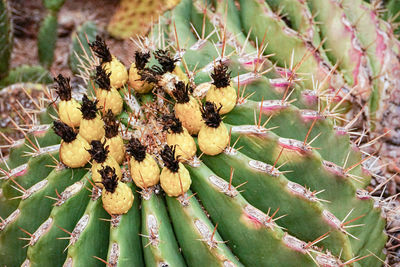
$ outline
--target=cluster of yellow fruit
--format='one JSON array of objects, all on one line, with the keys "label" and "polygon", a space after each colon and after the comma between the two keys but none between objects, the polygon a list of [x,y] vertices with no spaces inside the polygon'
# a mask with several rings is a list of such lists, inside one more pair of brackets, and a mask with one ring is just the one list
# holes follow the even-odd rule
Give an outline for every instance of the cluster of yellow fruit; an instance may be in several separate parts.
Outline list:
[{"label": "cluster of yellow fruit", "polygon": [[159,154],[163,160],[164,166],[161,173],[156,160],[146,151],[146,147],[136,138],[131,138],[127,146],[129,168],[132,179],[139,188],[146,189],[159,183],[168,196],[180,196],[189,189],[191,182],[189,172],[181,162],[191,160],[196,154],[196,144],[192,135],[198,135],[199,148],[205,154],[216,155],[222,152],[229,143],[229,135],[220,115],[230,112],[236,104],[236,92],[231,83],[227,67],[221,63],[216,65],[212,74],[213,83],[209,87],[204,104],[192,95],[193,90],[188,78],[176,63],[178,60],[170,56],[169,52],[161,50],[154,52],[154,57],[161,66],[146,67],[151,53],[135,52],[135,62],[130,66],[129,73],[121,62],[111,54],[103,40],[99,36],[90,46],[95,54],[102,61],[96,68],[95,81],[97,85],[95,89],[96,100],[91,100],[84,94],[81,104],[72,98],[69,79],[59,75],[56,79],[56,90],[61,100],[58,107],[60,121],[54,121],[54,131],[63,138],[60,149],[60,160],[67,166],[72,168],[83,167],[91,160],[92,178],[98,188],[103,189],[102,194],[103,206],[111,214],[123,214],[129,210],[133,202],[133,195],[131,189],[121,181],[122,177],[121,165],[125,158],[125,149],[123,140],[119,133],[119,124],[114,116],[121,113],[123,108],[123,99],[118,90],[127,83],[137,94],[149,93],[154,88],[161,88],[175,99],[174,113],[163,115],[162,120],[163,128],[166,132],[166,144]]}]

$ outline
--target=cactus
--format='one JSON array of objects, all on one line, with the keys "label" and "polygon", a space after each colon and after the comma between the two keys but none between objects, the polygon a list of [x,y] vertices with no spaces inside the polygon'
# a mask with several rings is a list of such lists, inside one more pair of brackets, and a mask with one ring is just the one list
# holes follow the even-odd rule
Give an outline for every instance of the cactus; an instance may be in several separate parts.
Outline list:
[{"label": "cactus", "polygon": [[2,78],[8,73],[13,45],[12,24],[11,20],[11,16],[7,0],[2,0],[0,3],[0,30],[1,34],[0,43],[0,78]]},{"label": "cactus", "polygon": [[81,25],[75,32],[72,37],[72,45],[70,50],[69,63],[70,68],[74,74],[78,74],[80,71],[80,69],[84,69],[86,67],[87,61],[84,61],[84,56],[86,53],[88,56],[91,52],[89,46],[86,42],[93,42],[97,33],[97,28],[94,22],[88,21]]},{"label": "cactus", "polygon": [[[53,113],[41,116],[53,126],[42,127],[47,133],[39,135],[31,130],[25,140],[12,147],[9,158],[0,165],[4,175],[0,181],[0,262],[8,266],[60,265],[69,266],[93,265],[136,266],[380,266],[386,257],[383,250],[386,240],[383,201],[367,191],[374,170],[364,163],[370,158],[353,140],[351,128],[358,117],[346,123],[338,112],[352,110],[359,104],[369,103],[371,111],[374,96],[384,100],[386,92],[379,79],[372,79],[366,88],[359,89],[360,70],[368,69],[373,73],[385,71],[385,78],[398,75],[388,70],[388,66],[396,66],[396,62],[379,61],[380,52],[391,58],[395,53],[395,45],[376,52],[356,54],[357,60],[348,60],[345,54],[353,52],[382,30],[381,20],[372,21],[371,16],[350,29],[345,26],[357,20],[356,13],[368,4],[350,7],[346,1],[283,1],[240,1],[240,11],[233,1],[217,1],[207,4],[202,1],[183,0],[154,27],[147,37],[139,38],[141,54],[137,52],[137,60],[131,69],[141,81],[154,85],[152,91],[141,95],[126,83],[126,70],[98,36],[90,45],[94,53],[75,53],[83,64],[77,69],[91,92],[103,89],[94,87],[95,82],[104,89],[117,91],[124,102],[122,112],[118,115],[98,104],[93,94],[84,95],[80,109],[84,115],[79,127],[70,127]],[[118,168],[105,160],[117,146],[121,151],[121,139],[125,144],[127,152],[121,163],[122,179]],[[27,151],[26,145],[33,136],[39,141],[27,158],[20,157]],[[83,159],[79,168],[69,168],[70,162],[61,155]],[[184,125],[201,124],[197,137],[189,134]],[[85,154],[87,149],[100,167],[91,168]],[[374,25],[375,32],[361,38],[368,25]],[[191,115],[193,105],[200,110],[201,116]],[[95,72],[105,72],[102,83],[95,76]],[[383,42],[398,44],[389,34]],[[197,151],[194,156],[186,151],[189,143],[194,145],[189,148]],[[115,104],[115,98],[105,98],[103,103]],[[221,115],[222,105],[233,105]],[[59,78],[66,89],[70,80]],[[98,134],[95,142],[85,133]],[[116,84],[111,86],[109,77],[113,74]],[[295,4],[302,13],[290,8],[290,4]],[[147,52],[150,60],[139,61]],[[123,207],[110,213],[110,207]],[[286,13],[285,19],[280,18],[278,12]],[[344,38],[331,40],[338,33]],[[215,101],[210,92],[219,94]],[[274,53],[269,59],[263,53]],[[176,103],[185,107],[177,110]],[[336,23],[338,28],[328,28]]]},{"label": "cactus", "polygon": [[53,63],[56,44],[58,36],[57,27],[58,29],[58,12],[64,3],[64,0],[43,0],[43,4],[48,12],[46,16],[41,23],[37,39],[38,45],[38,55],[40,63],[45,67],[49,69]]},{"label": "cactus", "polygon": [[107,27],[107,31],[115,38],[126,39],[138,34],[141,35],[145,34],[149,29],[153,21],[156,21],[158,16],[165,12],[165,11],[174,7],[180,0],[168,0],[146,1],[141,1],[121,0]]},{"label": "cactus", "polygon": [[40,28],[38,35],[38,51],[39,59],[42,65],[48,68],[52,65],[54,57],[54,52],[56,44],[57,38],[57,16],[51,13],[49,13],[42,22]]},{"label": "cactus", "polygon": [[35,66],[21,65],[21,66],[11,69],[7,76],[0,80],[0,87],[6,87],[6,86],[22,82],[49,84],[52,83],[53,80],[50,74],[47,70],[40,66]]},{"label": "cactus", "polygon": [[64,3],[65,0],[43,0],[43,4],[46,8],[47,9],[56,12],[58,12],[60,8],[61,8]]}]

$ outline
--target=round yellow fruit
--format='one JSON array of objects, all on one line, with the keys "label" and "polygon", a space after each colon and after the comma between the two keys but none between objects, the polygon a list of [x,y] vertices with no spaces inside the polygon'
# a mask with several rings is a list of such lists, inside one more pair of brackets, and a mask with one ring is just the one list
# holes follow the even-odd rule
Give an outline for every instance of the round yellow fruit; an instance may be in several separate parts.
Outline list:
[{"label": "round yellow fruit", "polygon": [[109,192],[106,190],[102,190],[102,197],[103,207],[109,214],[118,215],[124,214],[128,212],[132,206],[134,200],[134,196],[130,187],[122,182],[119,182],[113,193]]},{"label": "round yellow fruit", "polygon": [[153,88],[155,86],[151,83],[145,82],[146,81],[141,81],[140,78],[141,78],[136,67],[135,63],[132,63],[130,68],[129,71],[129,81],[128,79],[129,86],[130,86],[137,92],[142,94],[150,92]]},{"label": "round yellow fruit", "polygon": [[226,87],[220,88],[218,88],[214,85],[212,85],[210,89],[208,91],[206,95],[206,101],[212,102],[216,104],[219,109],[220,104],[222,107],[220,111],[220,114],[224,114],[228,113],[235,107],[237,99],[237,93],[235,89],[234,89],[232,85]]},{"label": "round yellow fruit", "polygon": [[90,148],[89,144],[79,133],[76,137],[76,139],[68,143],[62,140],[61,143],[59,153],[60,161],[67,166],[71,168],[77,168],[85,166],[89,161],[91,157],[88,151]]},{"label": "round yellow fruit", "polygon": [[115,173],[117,176],[118,180],[122,180],[122,172],[120,166],[114,158],[109,155],[103,163],[97,163],[97,162],[93,160],[92,167],[91,166],[92,175],[92,179],[98,187],[103,188],[104,186],[100,183],[102,182],[102,178],[98,170],[102,170],[105,166],[108,166],[115,169]]},{"label": "round yellow fruit", "polygon": [[165,166],[163,169],[160,176],[160,182],[161,186],[168,196],[178,196],[183,194],[189,190],[191,184],[191,180],[190,175],[188,171],[181,162],[180,164],[179,162],[179,167],[178,172],[173,172],[167,168]]},{"label": "round yellow fruit", "polygon": [[115,115],[117,115],[121,113],[123,106],[123,100],[121,96],[117,90],[113,87],[112,86],[110,90],[98,89],[96,91],[96,97],[98,101],[97,106],[98,109],[102,111],[104,113],[110,109],[113,113]]},{"label": "round yellow fruit", "polygon": [[119,135],[117,135],[111,138],[106,138],[106,141],[105,146],[108,146],[109,152],[109,156],[113,157],[116,161],[118,164],[122,164],[123,160],[124,162],[125,152],[125,148],[122,137]]},{"label": "round yellow fruit", "polygon": [[100,116],[98,114],[94,119],[88,120],[84,119],[84,118],[81,120],[79,132],[81,136],[89,142],[89,143],[94,140],[100,140],[104,137],[105,133],[104,127],[104,123]]},{"label": "round yellow fruit", "polygon": [[181,66],[176,65],[172,73],[176,75],[179,79],[180,80],[184,82],[186,85],[189,81],[189,80],[186,74],[184,73],[180,67]]},{"label": "round yellow fruit", "polygon": [[124,65],[114,56],[112,56],[112,60],[110,62],[106,62],[102,64],[103,69],[105,70],[108,75],[111,71],[110,79],[110,82],[111,86],[119,89],[121,87],[125,85],[128,79],[128,73]]},{"label": "round yellow fruit", "polygon": [[158,165],[154,159],[150,154],[146,153],[145,157],[142,161],[138,161],[133,157],[131,157],[130,162],[130,172],[133,180],[137,186],[143,189],[149,187],[153,186],[159,183],[160,177],[160,171]]},{"label": "round yellow fruit", "polygon": [[178,133],[168,133],[166,137],[167,139],[167,144],[170,146],[174,146],[176,145],[175,155],[178,160],[183,160],[185,161],[191,159],[196,153],[197,148],[193,138],[189,133],[184,127],[182,127],[183,131],[184,132]]},{"label": "round yellow fruit", "polygon": [[194,97],[190,96],[189,97],[189,102],[185,103],[176,103],[174,108],[176,117],[182,122],[182,124],[188,131],[191,135],[197,135],[202,125],[202,117],[200,109],[200,106],[198,102]]},{"label": "round yellow fruit", "polygon": [[59,102],[59,117],[61,121],[65,123],[69,126],[74,128],[79,127],[82,117],[82,113],[80,110],[81,105],[74,99],[70,99],[72,100],[66,101],[64,100]]},{"label": "round yellow fruit", "polygon": [[222,152],[228,144],[229,140],[229,134],[223,122],[221,122],[218,128],[209,127],[204,123],[198,135],[198,142],[200,150],[204,153],[208,155],[216,155]]}]

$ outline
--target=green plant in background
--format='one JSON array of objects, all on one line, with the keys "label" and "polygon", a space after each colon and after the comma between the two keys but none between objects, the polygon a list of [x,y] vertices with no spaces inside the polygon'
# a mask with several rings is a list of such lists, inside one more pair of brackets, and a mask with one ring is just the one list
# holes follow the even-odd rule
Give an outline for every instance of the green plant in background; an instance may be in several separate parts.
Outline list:
[{"label": "green plant in background", "polygon": [[11,16],[7,0],[2,0],[0,3],[0,36],[1,34],[0,43],[0,78],[4,77],[8,73],[10,62],[12,50],[13,42],[12,27]]},{"label": "green plant in background", "polygon": [[57,37],[57,25],[58,27],[57,19],[58,21],[57,15],[59,10],[62,6],[64,4],[64,0],[43,0],[43,3],[47,10],[47,14],[41,24],[38,35],[37,40],[38,38],[38,54],[40,63],[46,68],[50,68],[53,62],[54,58],[54,53],[56,45]]},{"label": "green plant in background", "polygon": [[[78,31],[74,38],[75,57],[70,59],[71,66],[84,78],[91,99],[100,92],[118,90],[124,102],[123,112],[114,121],[108,117],[104,121],[105,131],[98,141],[86,140],[96,164],[103,164],[115,145],[109,139],[118,136],[124,138],[127,159],[121,166],[123,177],[118,181],[115,169],[105,164],[100,172],[102,183],[93,183],[91,167],[71,169],[62,164],[78,159],[83,150],[78,141],[93,119],[91,131],[102,133],[103,127],[94,127],[94,120],[108,111],[84,99],[81,109],[86,124],[74,129],[53,120],[57,116],[53,106],[41,111],[37,124],[30,128],[24,141],[13,143],[9,158],[0,164],[5,176],[0,181],[0,262],[8,266],[89,266],[106,264],[117,266],[380,266],[385,259],[383,248],[387,239],[381,200],[373,197],[365,189],[370,182],[372,167],[366,164],[370,157],[351,141],[351,130],[358,117],[346,122],[340,113],[365,111],[368,117],[379,118],[390,94],[397,90],[399,43],[369,5],[360,1],[350,6],[350,1],[275,1],[217,1],[210,3],[182,0],[175,8],[162,16],[147,38],[140,38],[136,41],[139,46],[127,85],[117,89],[110,83],[109,76],[126,77],[124,69],[115,70],[119,60],[109,52],[100,38],[94,42],[95,28],[86,23],[81,29],[86,32],[92,48],[103,64],[96,70],[97,61]],[[235,107],[221,118],[219,104],[234,99],[221,93],[218,106],[208,102],[217,91],[232,87],[238,93]],[[201,124],[199,137],[189,135],[186,126]],[[188,157],[191,141],[198,143],[196,157]],[[133,204],[119,198],[125,194],[119,192],[133,192]],[[195,109],[201,107],[202,121],[196,122]],[[155,88],[150,92],[142,94],[142,85]],[[110,206],[119,210],[111,215],[106,212]],[[179,111],[177,105],[184,105],[186,112]]]}]

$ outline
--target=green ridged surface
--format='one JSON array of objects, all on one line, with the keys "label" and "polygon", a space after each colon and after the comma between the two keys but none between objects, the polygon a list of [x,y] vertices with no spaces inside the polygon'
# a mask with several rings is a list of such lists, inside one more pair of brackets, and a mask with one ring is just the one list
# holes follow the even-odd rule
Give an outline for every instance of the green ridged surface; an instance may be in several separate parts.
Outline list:
[{"label": "green ridged surface", "polygon": [[73,73],[79,74],[80,72],[88,62],[86,59],[89,55],[90,58],[92,56],[88,42],[93,42],[97,33],[97,29],[96,24],[92,21],[88,21],[83,24],[73,33],[72,38],[72,45],[70,50],[69,61],[69,65]]},{"label": "green ridged surface", "polygon": [[57,28],[58,24],[57,19],[57,14],[49,13],[44,19],[41,24],[38,35],[38,54],[40,63],[46,68],[50,68],[53,62],[54,58],[54,54],[56,46],[57,36]]}]

